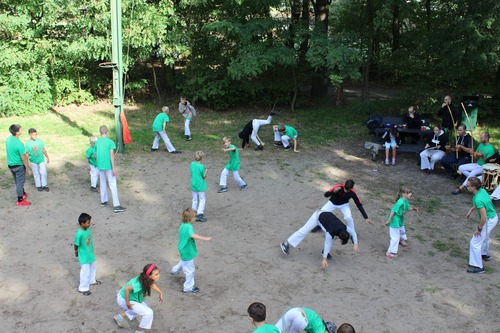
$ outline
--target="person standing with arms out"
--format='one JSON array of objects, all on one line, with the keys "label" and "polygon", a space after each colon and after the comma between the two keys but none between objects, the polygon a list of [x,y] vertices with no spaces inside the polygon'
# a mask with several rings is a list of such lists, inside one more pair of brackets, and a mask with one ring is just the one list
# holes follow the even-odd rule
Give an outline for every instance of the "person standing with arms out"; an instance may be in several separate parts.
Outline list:
[{"label": "person standing with arms out", "polygon": [[[392,259],[397,257],[398,247],[400,243],[403,246],[407,246],[407,238],[404,226],[404,220],[406,212],[410,209],[409,199],[411,198],[412,194],[411,190],[403,186],[398,193],[398,198],[396,202],[392,208],[385,225],[389,226],[390,242],[389,248],[386,253],[386,258]],[[412,210],[418,211],[418,208],[412,208]]]},{"label": "person standing with arms out", "polygon": [[6,141],[6,151],[8,167],[12,174],[15,182],[16,187],[17,201],[16,206],[27,206],[31,205],[31,202],[25,201],[28,195],[24,190],[24,185],[27,172],[30,176],[32,173],[26,153],[24,144],[20,141],[19,137],[22,135],[21,125],[17,124],[13,124],[8,128],[11,134]]},{"label": "person standing with arms out", "polygon": [[498,221],[498,216],[491,199],[485,189],[481,188],[481,181],[476,177],[470,177],[467,183],[467,189],[474,195],[472,200],[473,206],[469,210],[466,216],[467,220],[475,209],[477,211],[480,219],[479,224],[470,241],[469,264],[472,267],[467,270],[468,273],[477,273],[481,274],[485,272],[483,265],[482,260],[488,261],[491,260],[489,249],[489,238]]},{"label": "person standing with arms out", "polygon": [[107,206],[108,202],[108,194],[107,183],[108,181],[111,192],[114,206],[114,213],[124,212],[127,209],[120,205],[117,186],[116,175],[117,175],[115,161],[115,153],[116,145],[112,140],[108,138],[108,129],[104,124],[100,129],[101,138],[96,141],[95,146],[95,159],[100,178],[101,207]]},{"label": "person standing with arms out", "polygon": [[135,333],[142,333],[146,330],[152,329],[151,328],[154,317],[154,313],[153,311],[144,300],[145,296],[151,296],[151,290],[153,290],[159,294],[159,302],[163,304],[163,294],[159,287],[155,283],[159,281],[160,275],[160,269],[153,263],[145,266],[140,274],[129,281],[123,286],[117,295],[117,303],[125,312],[115,315],[114,320],[120,328],[129,327],[129,321],[134,320],[136,317],[141,316],[141,320]]},{"label": "person standing with arms out", "polygon": [[190,123],[193,117],[196,116],[196,111],[194,107],[187,101],[185,97],[181,96],[180,99],[179,107],[179,111],[183,116],[185,120],[184,125],[184,132],[186,141],[190,141],[192,138],[191,139]]},{"label": "person standing with arms out", "polygon": [[203,151],[197,151],[195,154],[195,161],[191,162],[190,169],[191,178],[192,200],[192,207],[197,213],[195,217],[197,221],[202,222],[206,222],[207,220],[204,216],[204,212],[206,201],[206,196],[205,192],[207,189],[207,185],[205,180],[207,176],[207,170],[201,162],[204,155]]},{"label": "person standing with arms out", "polygon": [[168,106],[164,106],[159,114],[155,118],[152,124],[152,130],[154,131],[155,135],[154,141],[150,152],[154,152],[158,150],[160,137],[162,138],[165,144],[167,151],[172,154],[177,154],[182,153],[175,149],[170,140],[165,130],[166,124],[170,121],[168,116],[169,110]]},{"label": "person standing with arms out", "polygon": [[30,138],[26,144],[26,152],[28,155],[35,182],[35,185],[38,191],[49,191],[48,183],[47,178],[47,174],[46,163],[49,164],[49,157],[47,152],[42,141],[37,136],[37,130],[31,127],[28,131]]},{"label": "person standing with arms out", "polygon": [[195,274],[195,268],[194,259],[198,254],[195,240],[211,241],[212,237],[206,237],[198,235],[194,233],[193,223],[195,222],[195,216],[196,212],[193,208],[188,208],[182,212],[182,223],[179,229],[178,249],[180,256],[180,262],[171,269],[171,275],[179,275],[181,268],[186,278],[183,288],[183,293],[195,293],[199,292],[199,288],[196,287],[194,278]]},{"label": "person standing with arms out", "polygon": [[79,217],[78,221],[79,223],[79,228],[76,233],[74,239],[74,245],[75,255],[78,259],[81,267],[80,274],[80,283],[78,289],[79,292],[86,296],[91,295],[90,289],[90,285],[101,285],[100,281],[96,280],[96,263],[93,240],[91,232],[91,216],[83,212]]},{"label": "person standing with arms out", "polygon": [[93,192],[97,192],[97,185],[99,174],[99,172],[96,166],[95,155],[95,144],[97,140],[98,139],[94,136],[90,136],[92,137],[89,137],[89,141],[90,147],[86,150],[87,168],[90,174],[90,178],[91,184],[90,190]]},{"label": "person standing with arms out", "polygon": [[229,172],[233,172],[234,179],[240,188],[240,191],[247,190],[248,186],[242,179],[239,174],[240,166],[240,162],[238,149],[235,145],[231,144],[231,139],[228,137],[224,137],[223,140],[224,148],[221,149],[225,152],[228,152],[229,156],[229,161],[221,173],[219,185],[220,187],[217,193],[223,193],[228,191],[227,186],[227,177]]},{"label": "person standing with arms out", "polygon": [[250,318],[251,324],[257,328],[251,333],[280,333],[280,330],[274,325],[266,323],[266,308],[264,304],[259,302],[255,302],[250,304],[247,310],[247,312]]}]

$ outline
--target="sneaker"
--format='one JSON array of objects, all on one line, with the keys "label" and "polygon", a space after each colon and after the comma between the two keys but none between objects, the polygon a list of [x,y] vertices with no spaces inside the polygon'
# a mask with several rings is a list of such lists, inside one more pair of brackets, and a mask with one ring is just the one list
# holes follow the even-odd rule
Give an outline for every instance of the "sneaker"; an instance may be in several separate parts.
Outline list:
[{"label": "sneaker", "polygon": [[225,186],[220,186],[219,191],[218,189],[217,193],[223,193],[228,191],[227,187]]},{"label": "sneaker", "polygon": [[390,259],[397,258],[397,254],[392,253],[388,252],[387,251],[386,256],[389,260]]},{"label": "sneaker", "polygon": [[281,243],[280,246],[283,253],[288,255],[289,253],[289,244],[286,240],[285,242]]},{"label": "sneaker", "polygon": [[455,190],[450,193],[453,195],[457,195],[461,194],[461,190],[460,188],[456,188]]},{"label": "sneaker", "polygon": [[43,190],[47,192],[49,192],[49,187],[47,186],[45,186],[41,188],[43,189]]},{"label": "sneaker", "polygon": [[385,165],[389,165],[389,161],[387,158],[385,161]]},{"label": "sneaker", "polygon": [[331,322],[325,322],[325,327],[328,333],[333,333],[337,332],[337,328],[335,324]]},{"label": "sneaker", "polygon": [[28,197],[28,193],[26,192],[24,192],[22,198],[22,199],[26,199]]},{"label": "sneaker", "polygon": [[282,141],[274,141],[274,146],[282,146],[283,145]]},{"label": "sneaker", "polygon": [[191,288],[193,289],[186,291],[182,291],[185,293],[198,293],[200,291],[199,288],[195,287]]},{"label": "sneaker", "polygon": [[98,192],[97,188],[96,187],[92,187],[91,185],[90,190],[93,192]]},{"label": "sneaker", "polygon": [[248,189],[248,186],[249,185],[245,184],[240,187],[240,191],[243,191]]},{"label": "sneaker", "polygon": [[255,151],[261,151],[265,148],[261,145],[258,145],[255,149]]},{"label": "sneaker", "polygon": [[31,205],[31,202],[29,202],[24,199],[22,201],[18,201],[16,204],[16,206],[27,206]]},{"label": "sneaker", "polygon": [[408,246],[408,243],[404,240],[400,240],[399,244],[404,247]]},{"label": "sneaker", "polygon": [[393,160],[391,164],[392,164],[392,166],[396,165],[395,160]]},{"label": "sneaker", "polygon": [[118,326],[121,328],[129,327],[128,320],[120,315],[121,314],[118,314],[114,316],[114,319]]},{"label": "sneaker", "polygon": [[199,214],[195,217],[196,221],[201,222],[206,222],[207,220],[204,216],[203,214]]},{"label": "sneaker", "polygon": [[77,291],[80,293],[84,295],[85,296],[90,296],[91,294],[91,292],[89,291],[85,291],[81,292],[83,291]]},{"label": "sneaker", "polygon": [[176,276],[180,274],[180,271],[174,272],[176,271],[171,271],[170,274],[174,276]]},{"label": "sneaker", "polygon": [[291,148],[290,144],[289,146],[284,147],[285,152],[286,151],[289,151]]},{"label": "sneaker", "polygon": [[159,150],[156,148],[152,148],[151,147],[150,152],[155,152]]},{"label": "sneaker", "polygon": [[126,208],[121,206],[116,206],[113,208],[113,212],[116,213],[122,212],[126,211]]},{"label": "sneaker", "polygon": [[181,151],[175,150],[171,152],[169,153],[171,154],[181,154]]},{"label": "sneaker", "polygon": [[187,135],[185,137],[186,141],[188,141],[192,140],[191,136]]},{"label": "sneaker", "polygon": [[491,256],[489,255],[482,255],[482,260],[486,261],[490,261],[491,260]]},{"label": "sneaker", "polygon": [[[332,258],[332,257],[328,252],[327,259],[327,260],[331,260]],[[324,251],[323,249],[321,253],[323,256]]]},{"label": "sneaker", "polygon": [[484,268],[474,267],[472,267],[467,270],[467,273],[474,273],[483,274],[485,272]]},{"label": "sneaker", "polygon": [[279,115],[279,113],[275,111],[271,111],[269,115],[272,116]]},{"label": "sneaker", "polygon": [[37,187],[37,191],[41,192],[42,191],[43,191],[42,187]]},{"label": "sneaker", "polygon": [[109,202],[101,202],[101,207],[106,207],[108,203]]}]

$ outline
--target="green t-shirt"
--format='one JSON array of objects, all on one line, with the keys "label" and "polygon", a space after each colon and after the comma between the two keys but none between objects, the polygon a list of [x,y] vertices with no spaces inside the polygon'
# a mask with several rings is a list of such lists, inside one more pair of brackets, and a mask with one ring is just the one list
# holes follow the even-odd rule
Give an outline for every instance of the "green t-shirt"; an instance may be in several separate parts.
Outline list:
[{"label": "green t-shirt", "polygon": [[90,165],[95,166],[96,166],[96,162],[94,157],[95,149],[94,147],[90,146],[86,151],[86,158],[87,158]]},{"label": "green t-shirt", "polygon": [[199,162],[193,161],[190,166],[191,180],[191,185],[192,191],[197,192],[203,192],[207,190],[207,186],[206,182],[204,178],[205,172],[205,166]]},{"label": "green t-shirt", "polygon": [[125,297],[125,288],[128,286],[132,286],[133,289],[131,290],[129,295],[130,301],[134,301],[140,303],[144,302],[144,295],[143,288],[139,280],[139,276],[136,276],[126,283],[126,285],[120,290],[120,294],[124,299]]},{"label": "green t-shirt", "polygon": [[179,231],[178,250],[180,254],[181,260],[188,261],[194,259],[198,254],[195,241],[191,236],[194,234],[194,229],[192,223],[183,222],[180,226]]},{"label": "green t-shirt", "polygon": [[323,320],[312,310],[308,308],[303,307],[302,309],[303,309],[306,315],[308,322],[308,324],[304,330],[305,332],[310,333],[324,333],[326,328],[325,327]]},{"label": "green t-shirt", "polygon": [[234,150],[228,151],[229,156],[230,158],[228,163],[225,168],[230,171],[239,171],[240,169],[240,162],[238,149],[235,145],[231,144],[230,144],[229,148],[234,148]]},{"label": "green t-shirt", "polygon": [[28,140],[25,146],[26,150],[29,154],[29,158],[30,162],[34,163],[39,164],[44,162],[44,156],[43,151],[44,145],[42,141],[38,138],[34,140]]},{"label": "green t-shirt", "polygon": [[252,333],[280,333],[279,329],[274,325],[270,324],[264,324],[253,331]]},{"label": "green t-shirt", "polygon": [[110,154],[110,151],[116,149],[115,142],[110,139],[106,137],[100,137],[96,142],[94,147],[95,151],[96,161],[96,165],[99,170],[112,170],[112,166]]},{"label": "green t-shirt", "polygon": [[486,211],[486,215],[488,219],[495,217],[497,214],[492,201],[489,195],[485,189],[484,188],[480,188],[478,192],[474,195],[473,200],[473,205],[475,206],[479,216],[480,218],[479,209],[484,207]]},{"label": "green t-shirt", "polygon": [[25,154],[25,147],[18,137],[13,136],[9,136],[6,140],[6,148],[7,160],[8,166],[16,166],[23,165],[23,162],[21,156]]},{"label": "green t-shirt", "polygon": [[74,245],[78,246],[78,258],[80,264],[88,264],[96,261],[94,251],[94,247],[91,233],[90,228],[83,230],[80,227],[75,234]]},{"label": "green t-shirt", "polygon": [[155,118],[152,124],[152,127],[153,131],[158,132],[163,131],[163,123],[165,122],[169,123],[169,119],[168,115],[163,112],[160,112]]},{"label": "green t-shirt", "polygon": [[285,131],[284,135],[285,135],[291,138],[294,138],[298,136],[298,132],[292,127],[287,125],[285,125]]},{"label": "green t-shirt", "polygon": [[410,206],[409,201],[404,199],[401,196],[394,205],[390,211],[395,213],[389,225],[389,227],[395,228],[399,228],[403,226],[404,224],[404,217],[405,213],[409,210]]},{"label": "green t-shirt", "polygon": [[482,143],[481,142],[478,146],[476,151],[478,152],[482,152],[483,154],[483,156],[478,159],[477,162],[478,165],[483,165],[485,164],[485,160],[495,154],[495,150],[492,144],[485,145]]}]

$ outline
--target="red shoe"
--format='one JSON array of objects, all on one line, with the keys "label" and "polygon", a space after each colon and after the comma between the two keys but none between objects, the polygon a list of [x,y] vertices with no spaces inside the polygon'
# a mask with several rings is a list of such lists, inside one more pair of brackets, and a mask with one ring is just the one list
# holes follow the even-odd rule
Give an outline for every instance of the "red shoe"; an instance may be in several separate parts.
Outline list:
[{"label": "red shoe", "polygon": [[24,199],[22,201],[18,201],[16,204],[16,206],[27,206],[31,205],[31,202],[29,202]]},{"label": "red shoe", "polygon": [[24,200],[28,197],[28,193],[26,192],[24,192],[22,198]]}]

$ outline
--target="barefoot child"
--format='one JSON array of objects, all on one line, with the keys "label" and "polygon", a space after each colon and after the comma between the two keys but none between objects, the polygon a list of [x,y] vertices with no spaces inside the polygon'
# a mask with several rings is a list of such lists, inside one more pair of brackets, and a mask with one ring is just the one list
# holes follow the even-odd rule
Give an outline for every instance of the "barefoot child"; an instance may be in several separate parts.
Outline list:
[{"label": "barefoot child", "polygon": [[[402,187],[398,194],[398,198],[396,202],[392,208],[387,221],[385,225],[389,226],[390,242],[389,248],[386,253],[386,257],[390,259],[397,257],[398,245],[407,246],[406,242],[407,238],[404,226],[404,218],[405,214],[410,208],[409,200],[413,194],[410,189],[406,187]],[[414,207],[411,209],[418,212],[418,208]]]},{"label": "barefoot child", "polygon": [[91,225],[91,216],[83,212],[79,217],[78,221],[80,226],[75,235],[74,244],[75,255],[78,259],[81,267],[80,274],[80,283],[78,289],[79,292],[86,296],[91,295],[90,289],[90,285],[98,285],[102,283],[96,280],[96,270],[94,248],[90,227]]},{"label": "barefoot child", "polygon": [[145,266],[141,274],[127,282],[117,295],[117,303],[125,312],[115,315],[114,319],[119,327],[129,327],[129,320],[134,320],[137,316],[141,316],[141,320],[135,333],[142,333],[146,329],[151,329],[154,315],[153,311],[144,301],[144,296],[151,296],[151,288],[159,294],[159,302],[163,304],[163,295],[161,290],[154,284],[160,279],[160,269],[153,263]]},{"label": "barefoot child", "polygon": [[239,174],[240,167],[240,163],[239,154],[237,147],[231,143],[231,139],[228,137],[224,137],[223,141],[225,148],[221,148],[224,152],[228,152],[230,158],[228,163],[225,167],[221,173],[220,181],[219,183],[220,187],[217,193],[223,193],[228,191],[227,186],[227,177],[229,172],[233,172],[234,179],[240,188],[241,191],[246,190],[248,187],[246,183],[242,180]]},{"label": "barefoot child", "polygon": [[192,207],[197,213],[195,217],[197,221],[202,222],[206,222],[207,220],[204,216],[204,210],[206,201],[206,197],[205,192],[207,189],[207,185],[205,180],[207,175],[207,170],[201,162],[204,155],[203,151],[197,151],[195,154],[195,161],[191,162],[190,169],[191,178],[192,200]]},{"label": "barefoot child", "polygon": [[179,230],[178,250],[180,254],[180,262],[172,268],[171,273],[173,275],[179,275],[181,268],[186,278],[186,280],[183,286],[183,293],[195,293],[199,292],[199,288],[196,287],[194,278],[195,274],[195,268],[194,259],[198,254],[195,240],[211,241],[212,237],[206,237],[195,234],[194,231],[193,224],[195,220],[196,211],[191,208],[186,208],[182,214],[182,223]]},{"label": "barefoot child", "polygon": [[95,155],[95,150],[94,146],[97,139],[94,135],[89,138],[90,147],[86,150],[87,166],[90,176],[91,185],[90,190],[93,192],[97,192],[97,184],[99,177],[99,172],[96,166]]}]

